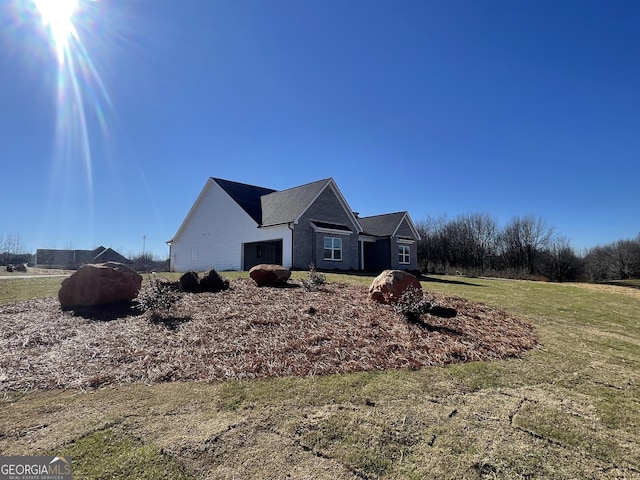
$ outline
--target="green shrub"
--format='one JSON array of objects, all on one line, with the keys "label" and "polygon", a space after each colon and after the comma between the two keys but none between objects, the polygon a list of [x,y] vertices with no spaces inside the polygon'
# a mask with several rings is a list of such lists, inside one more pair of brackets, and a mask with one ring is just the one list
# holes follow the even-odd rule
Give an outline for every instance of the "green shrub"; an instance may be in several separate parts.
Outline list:
[{"label": "green shrub", "polygon": [[303,279],[302,282],[303,287],[308,291],[313,290],[326,283],[326,275],[317,271],[314,263],[312,262],[309,266],[309,270],[307,273],[307,279]]},{"label": "green shrub", "polygon": [[164,280],[151,278],[148,283],[142,287],[136,299],[138,304],[137,308],[143,311],[150,311],[155,316],[166,313],[181,299],[182,295],[176,288],[174,283]]},{"label": "green shrub", "polygon": [[417,288],[410,288],[405,291],[401,297],[392,307],[395,312],[410,321],[417,321],[422,314],[429,312],[434,305],[435,304],[425,298],[422,290]]}]

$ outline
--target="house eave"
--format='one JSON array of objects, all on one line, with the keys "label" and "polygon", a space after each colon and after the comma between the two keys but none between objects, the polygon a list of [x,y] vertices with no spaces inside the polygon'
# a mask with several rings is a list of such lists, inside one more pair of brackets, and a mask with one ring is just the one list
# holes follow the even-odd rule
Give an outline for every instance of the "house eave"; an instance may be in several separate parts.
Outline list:
[{"label": "house eave", "polygon": [[408,245],[415,244],[417,240],[413,239],[398,237],[397,236],[396,241],[399,244],[403,244]]},{"label": "house eave", "polygon": [[354,232],[347,230],[332,229],[319,227],[313,227],[314,231],[318,232],[319,233],[326,233],[340,235],[353,235]]},{"label": "house eave", "polygon": [[379,237],[372,235],[364,234],[360,234],[358,235],[358,239],[359,241],[368,242],[375,242],[381,237]]}]

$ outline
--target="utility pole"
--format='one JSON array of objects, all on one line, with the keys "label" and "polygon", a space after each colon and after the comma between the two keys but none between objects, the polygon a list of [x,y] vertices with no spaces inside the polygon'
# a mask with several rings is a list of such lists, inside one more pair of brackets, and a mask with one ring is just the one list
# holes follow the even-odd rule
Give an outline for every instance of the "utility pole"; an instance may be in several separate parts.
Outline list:
[{"label": "utility pole", "polygon": [[144,257],[145,254],[146,238],[147,238],[146,235],[143,235],[143,246],[142,253]]}]

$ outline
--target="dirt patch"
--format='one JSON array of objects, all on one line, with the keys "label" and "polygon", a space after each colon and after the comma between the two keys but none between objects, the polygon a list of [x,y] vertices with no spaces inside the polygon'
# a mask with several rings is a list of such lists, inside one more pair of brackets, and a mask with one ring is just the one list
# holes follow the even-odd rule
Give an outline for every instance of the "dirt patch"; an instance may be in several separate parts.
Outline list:
[{"label": "dirt patch", "polygon": [[0,390],[68,388],[95,388],[110,384],[137,382],[151,383],[184,380],[217,381],[276,376],[305,376],[356,371],[394,369],[516,357],[536,345],[537,337],[529,325],[506,313],[485,305],[434,294],[439,304],[457,309],[459,315],[449,320],[423,314],[420,325],[409,323],[386,307],[370,301],[365,287],[345,284],[329,284],[317,291],[308,292],[301,288],[259,288],[249,279],[232,280],[230,289],[220,293],[187,294],[176,306],[171,316],[159,321],[129,305],[75,312],[62,311],[56,298],[38,299],[0,306]]}]

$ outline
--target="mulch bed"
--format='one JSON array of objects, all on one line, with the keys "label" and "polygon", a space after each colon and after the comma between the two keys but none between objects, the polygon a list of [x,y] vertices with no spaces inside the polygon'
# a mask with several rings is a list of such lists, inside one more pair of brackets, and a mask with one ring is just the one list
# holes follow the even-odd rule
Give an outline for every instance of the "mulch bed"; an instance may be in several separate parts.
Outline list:
[{"label": "mulch bed", "polygon": [[111,384],[189,380],[217,381],[277,376],[306,376],[356,371],[413,368],[471,361],[500,359],[519,356],[536,345],[537,337],[529,325],[506,313],[485,305],[439,295],[432,295],[440,305],[456,308],[456,318],[444,319],[424,314],[419,324],[409,323],[389,307],[372,302],[363,286],[330,283],[311,293],[297,286],[286,288],[258,288],[250,279],[231,280],[231,289],[218,293],[185,294],[168,317],[155,318],[149,313],[140,313],[131,304],[77,311],[62,311],[56,298],[38,299],[0,306],[0,390],[71,388],[95,388]]}]

